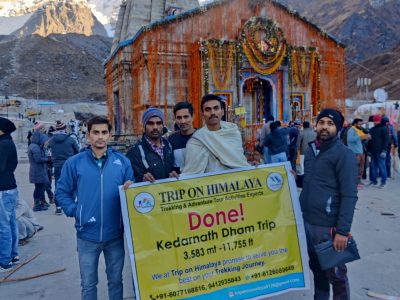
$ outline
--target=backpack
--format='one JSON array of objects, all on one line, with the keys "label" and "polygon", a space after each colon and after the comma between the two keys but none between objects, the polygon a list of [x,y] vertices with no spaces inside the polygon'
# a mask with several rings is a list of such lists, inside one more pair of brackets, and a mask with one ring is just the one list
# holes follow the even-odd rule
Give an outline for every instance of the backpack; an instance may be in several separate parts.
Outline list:
[{"label": "backpack", "polygon": [[340,136],[340,138],[343,144],[347,146],[347,142],[348,130],[352,127],[350,126],[349,126],[345,128],[341,131]]}]

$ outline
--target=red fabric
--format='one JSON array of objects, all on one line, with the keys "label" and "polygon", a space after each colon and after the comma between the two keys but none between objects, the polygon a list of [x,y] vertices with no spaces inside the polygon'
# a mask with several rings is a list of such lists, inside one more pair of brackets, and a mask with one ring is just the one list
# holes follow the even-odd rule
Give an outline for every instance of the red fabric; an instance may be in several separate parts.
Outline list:
[{"label": "red fabric", "polygon": [[381,122],[382,119],[380,115],[374,115],[373,118],[373,122]]}]

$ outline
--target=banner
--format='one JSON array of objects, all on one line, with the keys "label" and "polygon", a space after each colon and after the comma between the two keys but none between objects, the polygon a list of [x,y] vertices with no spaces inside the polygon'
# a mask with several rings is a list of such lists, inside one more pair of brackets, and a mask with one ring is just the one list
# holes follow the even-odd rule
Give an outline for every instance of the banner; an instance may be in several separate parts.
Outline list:
[{"label": "banner", "polygon": [[288,163],[271,165],[225,171],[221,173],[211,173],[178,179],[171,179],[150,183],[135,184],[125,191],[120,190],[124,223],[130,255],[137,299],[258,299],[292,290],[309,289],[309,272],[305,233],[294,178],[289,172],[290,167]]}]

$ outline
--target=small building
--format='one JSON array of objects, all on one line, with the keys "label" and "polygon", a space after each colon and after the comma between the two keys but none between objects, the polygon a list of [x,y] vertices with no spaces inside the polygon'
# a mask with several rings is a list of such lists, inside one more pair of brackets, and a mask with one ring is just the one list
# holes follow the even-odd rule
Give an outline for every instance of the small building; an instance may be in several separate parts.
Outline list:
[{"label": "small building", "polygon": [[[283,121],[312,119],[323,107],[335,107],[344,112],[345,100],[345,46],[294,11],[273,0],[223,0],[167,17],[144,26],[133,36],[114,45],[113,51],[105,63],[105,75],[109,117],[115,125],[116,134],[139,135],[142,131],[140,122],[142,112],[149,106],[156,106],[164,110],[167,126],[172,129],[173,121],[172,107],[179,101],[188,101],[194,105],[196,126],[201,127],[200,102],[203,95],[209,93],[219,94],[225,101],[225,118],[240,125],[244,134],[254,140],[255,130],[269,114]],[[124,23],[131,21],[124,16]]]}]

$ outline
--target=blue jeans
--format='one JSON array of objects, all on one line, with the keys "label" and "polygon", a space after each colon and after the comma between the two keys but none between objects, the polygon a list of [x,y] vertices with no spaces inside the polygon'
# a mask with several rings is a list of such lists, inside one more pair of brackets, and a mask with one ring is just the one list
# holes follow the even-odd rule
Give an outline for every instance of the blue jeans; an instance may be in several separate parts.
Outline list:
[{"label": "blue jeans", "polygon": [[388,150],[386,153],[386,157],[385,161],[386,171],[387,178],[390,178],[391,176],[391,150]]},{"label": "blue jeans", "polygon": [[16,218],[16,210],[18,195],[17,189],[11,189],[13,190],[0,191],[0,266],[7,266],[11,262],[12,258],[18,256],[18,228]]},{"label": "blue jeans", "polygon": [[385,158],[381,158],[380,154],[378,153],[371,153],[370,170],[370,180],[375,184],[377,184],[378,170],[381,178],[381,184],[385,184],[386,183],[387,175],[386,171]]},{"label": "blue jeans", "polygon": [[274,163],[284,162],[288,161],[287,157],[286,152],[282,152],[280,153],[271,155],[271,162]]},{"label": "blue jeans", "polygon": [[271,156],[270,156],[268,147],[264,146],[263,149],[263,153],[264,163],[266,164],[270,164],[271,162]]},{"label": "blue jeans", "polygon": [[96,243],[77,238],[77,248],[79,256],[79,260],[81,279],[81,285],[82,289],[81,296],[83,300],[97,300],[98,268],[99,257],[102,251],[103,252],[106,266],[106,271],[108,283],[108,292],[110,300],[121,300],[123,297],[122,270],[123,271],[125,251],[124,248],[124,240],[123,237],[109,241]]},{"label": "blue jeans", "polygon": [[57,181],[58,181],[60,177],[60,173],[61,171],[56,173],[56,169],[55,169],[54,173],[55,181],[54,179],[55,183],[54,199],[54,200],[56,207],[60,207],[61,206],[58,202],[56,197],[55,196],[55,195],[57,191]]}]

